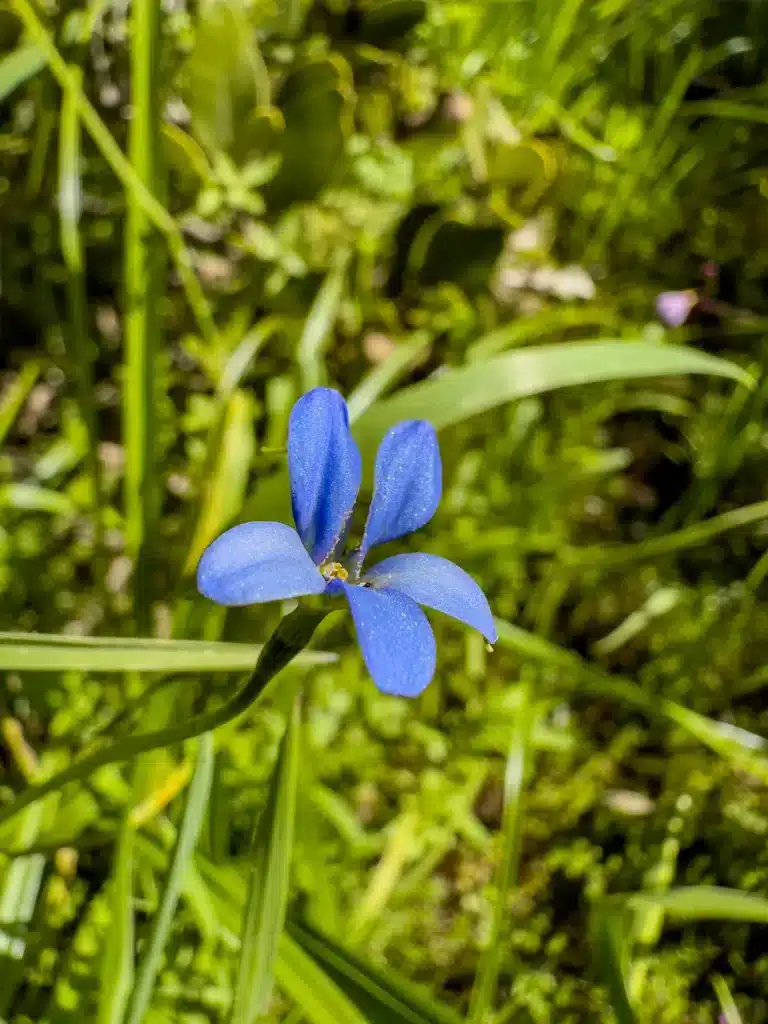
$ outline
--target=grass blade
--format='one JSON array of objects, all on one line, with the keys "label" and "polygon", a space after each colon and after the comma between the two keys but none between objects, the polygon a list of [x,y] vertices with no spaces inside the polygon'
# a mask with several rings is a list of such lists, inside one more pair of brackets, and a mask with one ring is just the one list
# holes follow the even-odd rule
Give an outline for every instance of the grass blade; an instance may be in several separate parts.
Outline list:
[{"label": "grass blade", "polygon": [[768,500],[734,509],[684,528],[680,530],[633,544],[598,545],[567,549],[563,553],[563,561],[565,565],[609,570],[623,567],[633,562],[675,553],[704,544],[731,530],[748,526],[768,518]]},{"label": "grass blade", "polygon": [[0,61],[0,103],[4,100],[17,88],[40,71],[45,65],[45,58],[38,47],[33,44],[27,44],[19,47]]},{"label": "grass blade", "polygon": [[300,372],[303,392],[313,388],[327,383],[323,355],[336,319],[343,294],[347,267],[349,262],[349,254],[343,251],[336,259],[319,290],[307,317],[298,345],[296,357]]},{"label": "grass blade", "polygon": [[285,933],[281,937],[278,957],[275,964],[275,978],[280,987],[303,1011],[312,1024],[371,1024],[341,989],[336,985],[322,968],[292,937]]},{"label": "grass blade", "polygon": [[[76,637],[45,634],[0,633],[0,670],[59,672],[70,670],[101,673],[152,672],[190,673],[244,671],[252,669],[262,650],[262,645],[199,641]],[[336,660],[336,654],[308,651],[297,655],[296,665],[328,664]]]},{"label": "grass blade", "polygon": [[317,962],[335,983],[359,1008],[371,1024],[460,1024],[460,1018],[451,1008],[436,1001],[423,989],[389,969],[385,972],[377,969],[328,937],[298,923],[288,923],[288,935],[310,956]]},{"label": "grass blade", "polygon": [[5,391],[0,402],[0,445],[7,435],[33,387],[40,373],[40,365],[33,361],[28,361]]},{"label": "grass blade", "polygon": [[126,157],[93,106],[83,93],[77,77],[60,54],[50,34],[28,0],[11,0],[10,6],[39,48],[60,87],[72,95],[82,122],[117,177],[154,225],[165,237],[189,305],[205,338],[216,339],[217,333],[210,306],[199,281],[194,272],[191,256],[184,242],[182,234],[173,217],[146,186],[143,180]]},{"label": "grass blade", "polygon": [[656,906],[667,915],[679,921],[724,920],[768,924],[768,898],[734,889],[714,886],[694,886],[672,889],[658,893],[644,891],[627,897],[630,906]]},{"label": "grass blade", "polygon": [[137,971],[137,975],[126,1013],[126,1024],[139,1024],[145,1018],[158,972],[163,951],[168,940],[183,881],[201,830],[213,780],[214,751],[212,734],[201,737],[195,772],[188,791],[186,804],[163,893],[147,944]]},{"label": "grass blade", "polygon": [[419,331],[406,341],[399,344],[390,355],[366,375],[347,399],[350,421],[354,423],[380,398],[382,394],[408,372],[427,351],[432,341],[432,335],[426,331]]},{"label": "grass blade", "polygon": [[760,755],[759,751],[768,750],[768,740],[727,724],[714,721],[675,702],[647,692],[631,680],[603,672],[574,653],[563,649],[540,636],[528,633],[520,628],[502,620],[495,619],[500,645],[509,647],[525,657],[570,670],[561,681],[571,685],[578,692],[592,694],[634,707],[653,718],[661,718],[679,727],[729,762],[737,769],[747,771],[764,781],[768,781],[768,758]]},{"label": "grass blade", "polygon": [[712,984],[718,999],[722,1013],[721,1024],[743,1024],[742,1018],[732,994],[724,978],[721,975],[717,974],[712,977]]},{"label": "grass blade", "polygon": [[500,936],[508,910],[510,892],[517,885],[521,852],[523,811],[523,791],[526,771],[528,766],[533,721],[533,712],[529,681],[522,681],[520,699],[511,740],[505,775],[505,795],[502,851],[496,879],[496,891],[491,929],[486,948],[481,959],[471,997],[467,1024],[484,1024],[493,1005],[500,964]]},{"label": "grass blade", "polygon": [[134,970],[134,931],[133,898],[134,849],[135,830],[127,815],[123,822],[111,877],[107,884],[107,890],[109,894],[110,925],[101,961],[101,979],[96,1024],[121,1024],[133,982]]},{"label": "grass blade", "polygon": [[210,478],[204,485],[204,498],[190,546],[184,570],[186,574],[193,572],[205,548],[226,526],[233,512],[241,506],[246,487],[254,449],[252,404],[246,392],[239,388],[231,396],[225,407],[220,432],[213,440],[211,449],[216,455]]},{"label": "grass blade", "polygon": [[[153,451],[156,363],[160,340],[160,323],[158,313],[159,286],[164,274],[151,221],[135,192],[129,189],[126,196],[127,205],[124,253],[125,298],[123,412],[125,468],[126,546],[134,561],[135,613],[140,634],[148,632],[150,608],[146,547],[158,510],[159,497],[155,477],[155,456]],[[131,35],[131,97],[132,109],[128,146],[131,165],[148,191],[155,195],[160,193],[159,144],[159,96],[157,78],[160,8],[153,0],[135,0],[132,6]]]},{"label": "grass blade", "polygon": [[626,980],[627,934],[624,922],[624,908],[607,902],[594,910],[591,923],[593,948],[596,965],[605,985],[618,1024],[635,1024],[636,1019],[630,1001]]},{"label": "grass blade", "polygon": [[[4,1019],[9,1012],[15,992],[23,982],[27,949],[27,932],[35,910],[43,880],[45,857],[38,853],[13,858],[7,867],[0,890],[0,1014]],[[37,756],[25,739],[21,725],[15,718],[7,717],[2,720],[2,733],[5,744],[19,770],[29,782],[40,774]],[[33,845],[45,823],[50,809],[44,801],[27,810],[20,818],[15,830],[14,844],[23,847]],[[43,758],[43,771],[47,768],[46,761],[53,756],[49,754]],[[52,797],[50,802],[56,803],[58,798]]]},{"label": "grass blade", "polygon": [[296,800],[299,771],[301,721],[300,716],[300,698],[295,698],[265,807],[256,829],[252,851],[253,861],[245,912],[233,1005],[232,1024],[252,1024],[263,1014],[272,990],[275,964],[280,936],[283,931],[289,888]]},{"label": "grass blade", "polygon": [[102,523],[101,502],[101,477],[98,450],[99,439],[94,401],[94,352],[88,329],[84,250],[80,226],[82,185],[80,172],[81,158],[81,143],[80,120],[71,93],[65,93],[62,100],[59,134],[59,213],[61,248],[67,271],[66,281],[69,324],[69,361],[74,379],[77,401],[88,438],[86,462],[91,480],[95,537],[95,547],[99,549]]}]

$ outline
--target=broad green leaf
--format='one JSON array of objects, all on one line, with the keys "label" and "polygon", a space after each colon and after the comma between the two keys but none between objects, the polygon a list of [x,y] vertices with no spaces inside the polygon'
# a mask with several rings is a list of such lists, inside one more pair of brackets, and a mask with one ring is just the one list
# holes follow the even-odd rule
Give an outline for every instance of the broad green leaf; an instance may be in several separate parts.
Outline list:
[{"label": "broad green leaf", "polygon": [[[252,669],[262,649],[260,645],[173,640],[102,638],[16,633],[0,633],[0,670],[61,672],[67,670],[102,672],[226,672]],[[318,652],[304,652],[296,657],[296,664],[308,665],[328,663],[335,660],[335,655]]]},{"label": "broad green leaf", "polygon": [[46,63],[45,58],[39,48],[34,43],[21,46],[0,61],[0,103],[18,87],[42,69]]},{"label": "broad green leaf", "polygon": [[246,131],[250,117],[257,108],[270,105],[270,87],[269,76],[256,41],[256,34],[250,20],[247,5],[240,0],[206,0],[201,4],[196,23],[195,46],[183,69],[184,96],[190,111],[193,132],[213,154],[220,149],[238,159],[248,155],[250,134]]},{"label": "broad green leaf", "polygon": [[751,386],[751,377],[735,364],[683,346],[617,341],[597,341],[556,344],[516,351],[483,362],[445,371],[437,378],[413,385],[373,407],[358,421],[354,432],[363,450],[368,454],[386,430],[401,420],[420,417],[429,419],[437,429],[443,429],[511,401],[569,386],[607,381],[690,374],[707,374],[729,378]]},{"label": "broad green leaf", "polygon": [[517,348],[534,340],[558,335],[575,328],[616,328],[616,316],[603,308],[591,305],[575,304],[545,310],[532,316],[516,318],[496,328],[476,340],[467,351],[467,362],[478,362],[497,356],[507,349]]},{"label": "broad green leaf", "polygon": [[[364,473],[371,477],[377,444],[389,428],[401,420],[426,417],[439,430],[453,426],[482,413],[520,399],[579,384],[684,374],[708,374],[731,378],[751,387],[753,379],[735,364],[682,346],[620,341],[557,343],[514,352],[483,362],[446,370],[438,377],[406,387],[391,397],[375,404],[360,416],[352,429],[364,457]],[[243,518],[278,518],[287,521],[290,516],[287,473],[283,471],[265,481],[243,511]]]},{"label": "broad green leaf", "polygon": [[298,67],[286,79],[279,94],[279,105],[285,119],[285,131],[277,142],[282,158],[281,170],[265,190],[271,206],[282,207],[292,203],[311,199],[328,184],[342,156],[347,128],[345,117],[352,79],[349,67],[339,55],[331,59],[314,61]]},{"label": "broad green leaf", "polygon": [[258,822],[251,851],[250,880],[242,932],[240,954],[233,1000],[232,1024],[254,1024],[263,1014],[271,994],[279,941],[283,929],[289,892],[296,799],[299,771],[301,725],[299,696],[294,701],[279,756],[270,785],[266,805]]},{"label": "broad green leaf", "polygon": [[327,936],[320,934],[304,925],[291,922],[288,926],[288,935],[311,957],[319,964],[351,1001],[355,1003],[371,1024],[460,1024],[460,1017],[450,1008],[433,999],[427,991],[390,969],[385,971],[377,969]]}]

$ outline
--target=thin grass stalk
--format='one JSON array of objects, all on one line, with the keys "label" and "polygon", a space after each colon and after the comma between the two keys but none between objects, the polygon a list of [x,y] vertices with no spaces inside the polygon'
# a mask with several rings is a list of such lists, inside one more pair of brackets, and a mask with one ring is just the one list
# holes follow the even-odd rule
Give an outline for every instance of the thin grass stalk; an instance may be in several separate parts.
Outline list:
[{"label": "thin grass stalk", "polygon": [[212,786],[214,763],[213,735],[209,733],[200,738],[195,772],[187,794],[185,807],[160,902],[144,952],[137,970],[136,978],[125,1015],[126,1024],[138,1024],[145,1019],[160,966],[163,951],[168,940],[186,872],[190,864],[201,830]]},{"label": "thin grass stalk", "polygon": [[[128,190],[124,253],[125,267],[125,290],[123,424],[126,455],[125,490],[127,547],[135,562],[135,613],[140,634],[149,632],[150,597],[148,584],[146,543],[158,511],[158,490],[155,478],[156,460],[153,449],[156,369],[160,340],[160,324],[158,309],[163,268],[152,223],[136,193]],[[159,140],[158,43],[160,27],[159,7],[154,0],[134,0],[131,25],[131,58],[132,112],[128,143],[130,163],[147,189],[156,195],[160,192]]]},{"label": "thin grass stalk", "polygon": [[147,187],[124,154],[93,106],[82,91],[76,75],[59,52],[50,34],[28,0],[10,0],[10,6],[34,41],[40,48],[52,73],[62,90],[71,94],[82,123],[117,177],[156,228],[163,234],[188,303],[202,336],[212,342],[217,342],[218,334],[210,304],[194,271],[191,255],[184,242],[182,234],[173,217]]},{"label": "thin grass stalk", "polygon": [[[80,119],[71,93],[65,93],[62,100],[59,130],[59,218],[61,250],[67,270],[66,284],[69,327],[68,334],[68,360],[73,378],[80,414],[85,425],[88,439],[86,462],[91,481],[94,524],[94,546],[99,551],[103,523],[101,493],[101,474],[98,453],[99,438],[94,393],[94,348],[88,330],[84,248],[80,226],[82,185],[81,178],[81,140]],[[79,83],[81,75],[78,68],[75,73]]]},{"label": "thin grass stalk", "polygon": [[520,682],[520,699],[510,744],[505,776],[505,804],[502,828],[502,851],[496,878],[496,892],[489,940],[480,962],[470,1001],[468,1024],[485,1024],[493,1008],[501,960],[501,933],[508,916],[509,895],[518,884],[522,838],[524,783],[530,755],[532,716],[531,683],[528,678]]}]

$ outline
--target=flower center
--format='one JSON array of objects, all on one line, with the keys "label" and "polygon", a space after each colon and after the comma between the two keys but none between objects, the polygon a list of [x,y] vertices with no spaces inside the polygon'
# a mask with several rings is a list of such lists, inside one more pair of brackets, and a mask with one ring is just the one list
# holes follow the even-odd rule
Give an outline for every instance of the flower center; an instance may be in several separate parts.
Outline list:
[{"label": "flower center", "polygon": [[325,579],[329,581],[336,579],[341,581],[345,581],[349,578],[349,574],[346,568],[339,562],[327,562],[319,568]]}]

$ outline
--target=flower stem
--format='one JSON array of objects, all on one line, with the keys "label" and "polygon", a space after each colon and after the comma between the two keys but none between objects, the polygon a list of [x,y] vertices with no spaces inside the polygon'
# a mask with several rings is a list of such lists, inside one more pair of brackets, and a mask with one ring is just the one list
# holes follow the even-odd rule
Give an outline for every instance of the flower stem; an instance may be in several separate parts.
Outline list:
[{"label": "flower stem", "polygon": [[12,803],[0,809],[0,824],[10,819],[27,807],[70,782],[85,778],[104,766],[128,760],[150,750],[173,745],[214,730],[237,717],[266,696],[274,679],[308,644],[316,628],[329,611],[317,611],[299,607],[283,619],[265,645],[250,677],[243,687],[224,705],[167,728],[126,738],[96,750],[45,781],[28,786]]}]

